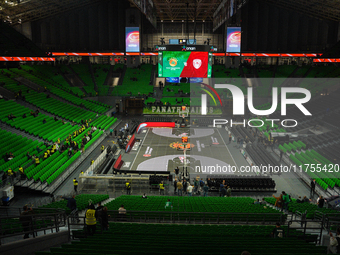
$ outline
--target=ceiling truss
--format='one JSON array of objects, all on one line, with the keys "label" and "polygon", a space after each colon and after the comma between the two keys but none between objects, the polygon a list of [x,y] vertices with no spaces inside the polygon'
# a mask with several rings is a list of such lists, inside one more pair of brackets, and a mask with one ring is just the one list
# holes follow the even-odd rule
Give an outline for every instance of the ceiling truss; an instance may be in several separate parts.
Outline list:
[{"label": "ceiling truss", "polygon": [[340,0],[261,0],[287,9],[292,9],[298,12],[307,14],[309,16],[324,20],[330,20],[340,22]]},{"label": "ceiling truss", "polygon": [[169,21],[184,21],[188,18],[189,20],[206,21],[212,21],[213,17],[213,13],[222,1],[223,0],[153,0],[156,7],[157,11],[158,20]]},{"label": "ceiling truss", "polygon": [[28,0],[17,3],[17,1],[9,1],[0,0],[0,18],[6,22],[10,23],[12,25],[33,21],[45,18],[61,13],[77,8],[98,2],[104,0]]}]

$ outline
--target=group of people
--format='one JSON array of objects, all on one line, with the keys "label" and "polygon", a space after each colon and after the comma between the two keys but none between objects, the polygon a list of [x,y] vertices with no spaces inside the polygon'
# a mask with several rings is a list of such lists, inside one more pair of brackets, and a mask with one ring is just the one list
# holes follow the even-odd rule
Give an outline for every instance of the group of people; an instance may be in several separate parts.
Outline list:
[{"label": "group of people", "polygon": [[[97,220],[100,223],[102,230],[108,230],[109,227],[108,220],[110,216],[107,212],[108,212],[108,208],[104,206],[101,205],[101,202],[98,203],[97,207],[91,202],[89,202],[89,204],[85,213],[85,221],[87,233],[90,235],[94,235],[96,231]],[[70,198],[64,197],[60,197],[66,200],[67,200],[67,206],[70,210],[72,215],[79,224],[80,220],[78,214],[77,204],[75,195],[74,195]]]},{"label": "group of people", "polygon": [[13,159],[14,158],[14,154],[12,152],[8,152],[4,154],[6,155],[3,156],[4,161],[7,162]]},{"label": "group of people", "polygon": [[89,205],[87,211],[86,209],[85,218],[85,222],[87,227],[87,231],[89,235],[94,235],[96,231],[97,220],[100,223],[102,230],[108,230],[109,226],[108,221],[108,217],[109,219],[110,215],[108,215],[108,208],[104,206],[101,205],[101,202],[99,202],[97,208],[91,203]]},{"label": "group of people", "polygon": [[[56,139],[58,140],[52,144],[46,140],[43,145],[47,148],[42,155],[38,156],[43,150],[38,146],[36,147],[37,155],[35,154],[31,155],[29,151],[26,153],[26,157],[33,160],[33,162],[37,167],[40,163],[41,159],[46,160],[56,152],[59,151],[62,153],[68,149],[68,157],[71,158],[79,149],[79,144],[73,139],[85,131],[86,127],[91,120],[82,120],[83,123],[80,129],[73,132],[73,134],[70,133],[65,139],[65,143],[62,143],[60,138]],[[84,135],[81,141],[81,149],[84,153],[84,148],[86,143],[92,139],[92,134],[97,128],[93,128]],[[6,180],[8,177],[12,178],[16,176],[17,170],[13,171],[10,167],[2,177],[2,180]],[[12,152],[8,152],[3,157],[6,162],[11,160],[15,157]],[[20,173],[22,178],[25,178],[26,174],[22,166],[19,166],[18,170]],[[38,115],[38,110],[35,112],[31,111],[31,114]]]},{"label": "group of people", "polygon": [[277,209],[281,209],[281,211],[289,212],[288,211],[288,206],[291,201],[291,198],[289,194],[288,195],[285,191],[281,191],[283,192],[277,198],[274,194],[273,196],[276,200],[274,205]]},{"label": "group of people", "polygon": [[[273,195],[273,196],[276,200],[274,205],[277,209],[281,209],[281,211],[289,212],[288,211],[288,207],[290,202],[292,202],[291,196],[284,191],[282,191],[282,193],[278,196]],[[326,201],[323,197],[323,196],[320,195],[317,200],[316,203],[318,207],[319,208],[323,208]],[[298,203],[310,203],[313,201],[305,196],[302,199],[300,195],[296,201]]]},{"label": "group of people", "polygon": [[194,184],[189,184],[191,183],[184,178],[183,177],[183,181],[180,179],[175,178],[174,183],[174,194],[178,194],[178,196],[182,196],[184,194],[183,193],[189,196],[193,196],[194,194],[199,195],[200,195],[202,192],[204,197],[208,196],[209,187],[208,186],[207,182],[204,182],[202,178],[200,181],[197,177],[194,181]]}]

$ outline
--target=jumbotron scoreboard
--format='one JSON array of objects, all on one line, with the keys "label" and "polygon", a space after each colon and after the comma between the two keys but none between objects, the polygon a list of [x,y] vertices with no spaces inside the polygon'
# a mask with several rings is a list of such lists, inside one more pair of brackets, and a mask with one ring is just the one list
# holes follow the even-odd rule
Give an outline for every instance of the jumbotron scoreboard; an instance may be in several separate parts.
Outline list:
[{"label": "jumbotron scoreboard", "polygon": [[156,49],[158,49],[158,77],[176,77],[199,78],[210,78],[212,71],[212,51],[213,47],[199,46],[183,46],[168,45],[164,46],[156,46]]}]

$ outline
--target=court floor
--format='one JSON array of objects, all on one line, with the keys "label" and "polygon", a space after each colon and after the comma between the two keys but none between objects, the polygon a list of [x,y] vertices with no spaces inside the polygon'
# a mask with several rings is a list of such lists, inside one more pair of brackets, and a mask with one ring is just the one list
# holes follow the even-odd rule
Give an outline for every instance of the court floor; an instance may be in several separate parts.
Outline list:
[{"label": "court floor", "polygon": [[[177,166],[181,169],[186,166],[189,171],[215,171],[221,171],[222,174],[235,174],[231,171],[238,168],[219,131],[214,128],[149,128],[141,138],[141,144],[131,165],[130,170],[145,171],[173,171]],[[182,143],[182,136],[187,136],[190,147],[184,154],[183,147],[188,145]]]}]

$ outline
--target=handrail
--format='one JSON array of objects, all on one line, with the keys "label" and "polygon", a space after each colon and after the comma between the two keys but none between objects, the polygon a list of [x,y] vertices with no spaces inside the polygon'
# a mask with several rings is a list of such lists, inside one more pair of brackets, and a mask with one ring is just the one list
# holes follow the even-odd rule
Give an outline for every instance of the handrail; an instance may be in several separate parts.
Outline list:
[{"label": "handrail", "polygon": [[225,212],[190,212],[166,211],[127,211],[125,215],[119,214],[118,210],[112,210],[107,213],[111,216],[110,221],[121,221],[121,220],[133,222],[165,222],[174,223],[178,222],[195,223],[200,222],[203,224],[210,224],[214,223],[219,224],[223,222],[229,222],[235,224],[246,224],[255,223],[257,224],[262,223],[263,225],[267,223],[272,224],[278,222],[282,224],[286,221],[285,215],[280,213],[247,213]]},{"label": "handrail", "polygon": [[[43,208],[34,209],[32,214],[21,216],[20,214],[16,216],[9,216],[0,218],[0,244],[3,239],[10,237],[26,234],[32,234],[34,239],[36,237],[36,233],[43,231],[45,235],[47,230],[49,230],[53,233],[52,231],[59,232],[60,228],[66,226],[67,218],[65,211],[60,209],[52,209],[56,211],[50,214]],[[40,211],[46,211],[46,213],[39,213]],[[50,207],[46,209],[51,210]]]},{"label": "handrail", "polygon": [[[0,207],[0,219],[2,219],[4,217],[8,217],[20,215],[23,210],[23,208],[21,207]],[[40,211],[46,211],[46,213],[60,213],[65,211],[64,209],[58,208],[41,208],[43,207],[35,208],[34,207],[32,208],[35,212]]]},{"label": "handrail", "polygon": [[[319,221],[303,219],[304,220],[290,220],[287,225],[288,227],[287,231],[287,235],[288,237],[290,236],[289,234],[290,230],[294,229],[295,230],[303,230],[303,233],[305,237],[306,235],[306,230],[320,230],[320,232],[318,236],[319,237],[319,241],[316,237],[315,242],[316,244],[319,243],[319,244],[321,243],[321,239],[322,233],[324,226],[324,220]],[[308,222],[309,223],[320,223],[320,227],[307,227]],[[290,226],[294,223],[299,223],[301,227],[294,227]],[[312,241],[314,241],[315,240],[309,239]]]}]

